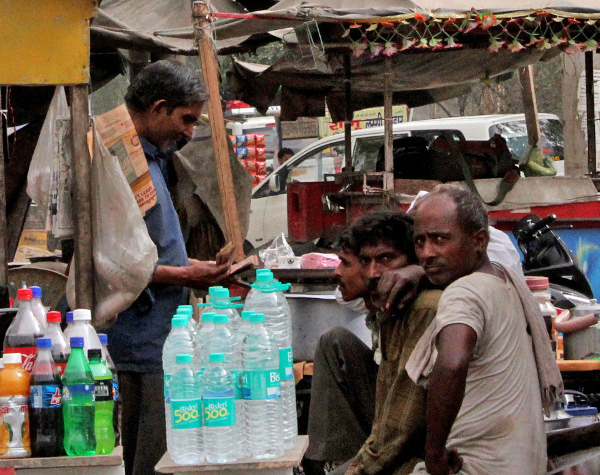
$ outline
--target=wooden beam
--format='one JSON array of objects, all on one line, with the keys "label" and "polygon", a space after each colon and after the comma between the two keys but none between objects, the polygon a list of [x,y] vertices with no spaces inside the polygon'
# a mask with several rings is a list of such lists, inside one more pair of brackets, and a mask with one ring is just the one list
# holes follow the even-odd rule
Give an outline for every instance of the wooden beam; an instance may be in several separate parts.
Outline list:
[{"label": "wooden beam", "polygon": [[350,54],[346,53],[343,55],[344,61],[344,81],[345,103],[344,139],[345,147],[345,171],[349,172],[352,171],[352,129],[353,111],[351,101],[351,61]]},{"label": "wooden beam", "polygon": [[3,130],[2,125],[4,121],[1,109],[0,111],[0,308],[5,308],[9,306],[8,297],[8,262],[7,249],[8,231],[6,213],[7,202],[6,199],[5,164]]},{"label": "wooden beam", "polygon": [[585,88],[586,100],[587,130],[588,172],[591,177],[597,177],[596,148],[596,119],[595,104],[594,81],[594,51],[585,52]]},{"label": "wooden beam", "polygon": [[[77,308],[94,309],[94,280],[93,257],[93,238],[91,200],[91,161],[87,141],[87,135],[90,123],[88,84],[73,85],[69,87],[72,124],[73,200],[75,231],[75,243],[74,266],[76,274],[75,287]],[[92,321],[95,315],[92,311]]]},{"label": "wooden beam", "polygon": [[528,137],[528,142],[530,146],[536,146],[538,143],[541,136],[535,90],[533,70],[532,64],[519,69],[519,76],[522,88],[522,98],[524,106],[524,110]]},{"label": "wooden beam", "polygon": [[384,86],[384,152],[385,162],[384,185],[384,190],[389,191],[394,191],[394,175],[393,152],[393,97],[392,82],[393,76],[391,58],[387,57],[385,59]]},{"label": "wooden beam", "polygon": [[225,232],[226,240],[231,242],[235,245],[234,258],[238,262],[244,259],[243,242],[236,201],[228,147],[227,142],[228,138],[225,129],[221,98],[219,77],[214,45],[211,38],[210,9],[208,2],[204,1],[192,1],[192,9],[196,29],[201,66],[204,83],[209,92],[208,109],[213,147],[215,156],[218,181],[226,228]]}]

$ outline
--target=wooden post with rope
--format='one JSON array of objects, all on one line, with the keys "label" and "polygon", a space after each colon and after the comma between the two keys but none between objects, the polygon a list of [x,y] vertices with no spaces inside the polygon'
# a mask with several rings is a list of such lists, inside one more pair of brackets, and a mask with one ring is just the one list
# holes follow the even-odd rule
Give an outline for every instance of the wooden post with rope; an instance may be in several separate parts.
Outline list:
[{"label": "wooden post with rope", "polygon": [[217,175],[226,228],[225,233],[226,241],[232,242],[235,248],[233,257],[238,262],[244,259],[243,243],[235,196],[233,180],[227,143],[228,138],[225,129],[220,92],[217,62],[211,37],[210,6],[208,1],[198,1],[192,0],[192,9],[201,66],[204,83],[209,92],[208,109],[212,141],[215,156]]}]

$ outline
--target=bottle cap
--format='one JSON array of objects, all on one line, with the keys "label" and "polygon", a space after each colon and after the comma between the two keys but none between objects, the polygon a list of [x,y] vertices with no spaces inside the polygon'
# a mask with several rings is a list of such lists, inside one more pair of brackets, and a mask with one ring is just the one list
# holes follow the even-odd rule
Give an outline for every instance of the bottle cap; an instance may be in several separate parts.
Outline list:
[{"label": "bottle cap", "polygon": [[82,337],[71,337],[70,340],[70,344],[71,348],[83,348],[84,346],[84,338]]},{"label": "bottle cap", "polygon": [[73,313],[72,311],[68,311],[65,317],[66,323],[71,323],[73,320]]},{"label": "bottle cap", "polygon": [[256,269],[256,274],[257,276],[263,274],[268,275],[272,275],[272,270],[267,268]]},{"label": "bottle cap", "polygon": [[221,288],[216,289],[213,295],[216,298],[227,298],[227,300],[230,296],[229,290],[226,288],[221,287]]},{"label": "bottle cap", "polygon": [[41,287],[37,286],[30,286],[32,287],[28,287],[32,290],[32,297],[35,298],[41,298],[42,296],[42,291]]},{"label": "bottle cap", "polygon": [[88,359],[96,358],[101,359],[102,357],[102,351],[99,349],[95,348],[93,349],[89,349],[88,352]]},{"label": "bottle cap", "polygon": [[91,310],[87,309],[77,309],[73,311],[73,321],[91,321]]},{"label": "bottle cap", "polygon": [[176,355],[176,363],[179,364],[191,363],[192,359],[192,356],[188,354],[180,354]]},{"label": "bottle cap", "polygon": [[224,288],[221,286],[213,286],[209,287],[209,295],[213,296],[216,290]]},{"label": "bottle cap", "polygon": [[191,305],[182,305],[178,306],[178,311],[180,310],[189,311],[193,313],[193,306]]},{"label": "bottle cap", "polygon": [[18,299],[21,300],[29,300],[33,298],[32,291],[31,289],[27,288],[25,289],[18,289],[17,294]]},{"label": "bottle cap", "polygon": [[242,311],[241,314],[241,318],[244,320],[249,320],[251,315],[257,312],[253,311]]},{"label": "bottle cap", "polygon": [[[267,269],[264,269],[262,273],[257,271],[256,278],[256,283],[262,283],[260,284],[270,283],[274,281],[274,276],[271,270]],[[264,271],[268,271],[269,272],[264,272]]]},{"label": "bottle cap", "polygon": [[216,324],[227,324],[229,321],[229,319],[227,315],[221,314],[215,314],[215,315],[213,318],[213,322]]},{"label": "bottle cap", "polygon": [[22,361],[22,358],[21,353],[7,353],[5,352],[3,356],[3,361],[4,365],[13,364],[17,364],[21,365]]},{"label": "bottle cap", "polygon": [[261,323],[265,322],[265,315],[261,313],[255,313],[251,315],[249,319],[251,323]]},{"label": "bottle cap", "polygon": [[202,314],[201,319],[202,322],[213,322],[214,320],[214,316],[217,314],[213,312],[206,312]]},{"label": "bottle cap", "polygon": [[52,346],[52,342],[50,338],[38,338],[37,341],[37,348],[40,349],[50,349]]},{"label": "bottle cap", "polygon": [[209,362],[225,362],[225,355],[222,353],[211,353],[209,356]]},{"label": "bottle cap", "polygon": [[50,323],[60,323],[62,320],[62,315],[60,312],[56,311],[49,311],[47,314],[47,322]]},{"label": "bottle cap", "polygon": [[530,290],[545,290],[549,288],[549,281],[548,277],[540,276],[526,276],[526,282]]},{"label": "bottle cap", "polygon": [[102,345],[107,345],[108,343],[108,338],[106,334],[101,333],[99,334],[98,335],[99,339]]},{"label": "bottle cap", "polygon": [[172,327],[185,327],[187,326],[188,318],[185,316],[177,316],[172,319]]}]

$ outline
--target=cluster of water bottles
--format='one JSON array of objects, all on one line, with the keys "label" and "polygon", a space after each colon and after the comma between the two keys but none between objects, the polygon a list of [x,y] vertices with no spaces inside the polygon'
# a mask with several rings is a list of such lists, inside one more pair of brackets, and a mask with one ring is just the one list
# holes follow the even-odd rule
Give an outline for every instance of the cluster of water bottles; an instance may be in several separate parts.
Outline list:
[{"label": "cluster of water bottles", "polygon": [[[197,325],[192,317],[193,308],[184,305],[173,318],[171,331],[163,347],[163,366],[165,377],[165,397],[168,451],[174,462],[181,464],[199,464],[205,459],[210,463],[229,463],[244,457],[259,459],[278,457],[295,446],[298,431],[293,370],[291,313],[283,292],[290,287],[275,280],[270,270],[261,268],[243,306],[235,302],[238,298],[230,298],[229,291],[222,287],[210,287],[208,304],[199,304],[204,310]],[[243,307],[241,315],[237,311]]]},{"label": "cluster of water bottles", "polygon": [[67,327],[63,333],[60,326],[62,319],[60,312],[47,312],[41,302],[41,288],[18,289],[18,311],[5,336],[0,371],[0,414],[3,420],[0,426],[0,458],[25,457],[44,457],[65,455],[78,456],[113,453],[116,441],[117,420],[114,402],[118,400],[118,387],[115,368],[107,349],[107,337],[103,334],[98,335],[92,326],[90,310],[80,309],[67,313]]}]

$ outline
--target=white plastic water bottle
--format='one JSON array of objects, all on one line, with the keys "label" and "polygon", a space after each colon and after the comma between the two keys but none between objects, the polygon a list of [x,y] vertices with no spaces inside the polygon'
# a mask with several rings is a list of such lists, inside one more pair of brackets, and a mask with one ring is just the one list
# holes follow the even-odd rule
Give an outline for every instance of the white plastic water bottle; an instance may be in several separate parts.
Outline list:
[{"label": "white plastic water bottle", "polygon": [[237,418],[237,408],[235,396],[236,386],[231,374],[227,368],[226,358],[223,353],[211,353],[203,376],[202,392],[204,411],[204,439],[206,460],[210,463],[229,463],[238,459],[240,454],[240,430]]},{"label": "white plastic water bottle", "polygon": [[77,309],[73,311],[73,323],[65,329],[64,336],[68,342],[73,337],[82,337],[84,340],[84,354],[87,356],[89,349],[97,349],[102,350],[102,345],[94,328],[91,324],[91,311],[88,309]]},{"label": "white plastic water bottle", "polygon": [[238,458],[245,456],[247,452],[247,442],[244,436],[245,419],[246,413],[241,380],[242,363],[240,343],[231,331],[227,315],[221,314],[215,314],[213,317],[214,328],[208,337],[208,341],[206,351],[209,355],[215,353],[223,353],[225,360],[223,364],[230,373],[235,386],[235,397],[236,415],[238,423],[235,429],[237,433],[236,438],[238,441],[237,449],[239,453],[236,454]]},{"label": "white plastic water bottle", "polygon": [[229,290],[225,288],[215,288],[213,295],[212,306],[215,313],[228,315],[231,331],[235,334],[238,328],[241,323],[241,318],[237,308],[242,308],[244,305],[233,303],[233,300],[230,296]]},{"label": "white plastic water bottle", "polygon": [[208,351],[208,339],[214,328],[213,318],[216,314],[213,312],[206,312],[201,315],[200,327],[197,332],[194,340],[196,353],[196,362],[197,372],[201,375],[208,361],[209,354]]},{"label": "white plastic water bottle", "polygon": [[198,464],[204,460],[202,403],[199,384],[193,367],[192,356],[187,354],[177,354],[175,360],[175,370],[169,382],[169,391],[171,402],[171,422],[167,427],[167,449],[174,462],[187,465]]},{"label": "white plastic water bottle", "polygon": [[37,286],[31,286],[30,288],[32,291],[33,297],[31,302],[33,311],[40,324],[43,330],[45,330],[47,325],[47,313],[45,308],[42,302],[42,291],[41,287]]},{"label": "white plastic water bottle", "polygon": [[[194,347],[191,338],[187,329],[187,315],[180,317],[173,317],[172,322],[172,328],[164,343],[162,357],[163,361],[164,383],[165,412],[166,424],[167,428],[172,426],[171,416],[172,412],[171,407],[171,401],[169,389],[170,381],[177,367],[176,362],[176,355],[183,354],[194,355]],[[170,432],[167,429],[167,445],[169,445]]]},{"label": "white plastic water bottle", "polygon": [[211,286],[208,290],[208,294],[206,297],[206,303],[198,303],[197,306],[199,309],[201,314],[207,312],[214,312],[213,305],[212,306],[215,292],[219,289],[225,288],[221,286]]},{"label": "white plastic water bottle", "polygon": [[271,337],[279,348],[280,371],[283,414],[283,433],[285,449],[291,449],[295,447],[298,433],[295,384],[293,369],[292,330],[291,311],[283,291],[289,289],[289,284],[282,284],[275,280],[271,270],[266,269],[257,271],[257,278],[252,290],[246,299],[244,310],[265,313],[265,325]]},{"label": "white plastic water bottle", "polygon": [[196,321],[194,318],[194,311],[192,305],[180,305],[177,309],[177,314],[183,313],[189,316],[188,325],[188,329],[193,339],[195,335],[197,330],[196,325]]},{"label": "white plastic water bottle", "polygon": [[243,394],[247,407],[246,421],[248,449],[252,457],[260,459],[280,457],[284,453],[282,416],[282,408],[279,363],[279,351],[271,340],[264,324],[265,316],[259,313],[255,313],[250,316],[250,327],[243,345]]}]

